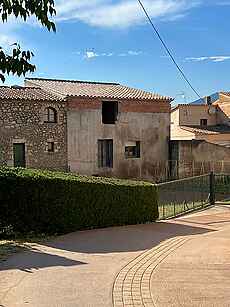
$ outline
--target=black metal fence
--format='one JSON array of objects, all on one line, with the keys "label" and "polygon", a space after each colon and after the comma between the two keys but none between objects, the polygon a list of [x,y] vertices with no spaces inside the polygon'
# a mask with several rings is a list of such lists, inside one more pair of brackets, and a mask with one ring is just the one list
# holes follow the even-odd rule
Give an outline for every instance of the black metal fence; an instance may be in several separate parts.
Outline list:
[{"label": "black metal fence", "polygon": [[223,200],[230,199],[230,175],[224,174],[216,174],[212,173],[200,176],[192,177],[184,179],[158,184],[159,198],[159,218],[164,219],[177,216],[178,215],[201,208],[204,208],[210,205],[214,205],[216,200],[219,201]]},{"label": "black metal fence", "polygon": [[230,202],[230,175],[228,174],[215,174],[215,184],[214,189],[215,199],[217,202],[220,201],[225,201],[229,200]]}]

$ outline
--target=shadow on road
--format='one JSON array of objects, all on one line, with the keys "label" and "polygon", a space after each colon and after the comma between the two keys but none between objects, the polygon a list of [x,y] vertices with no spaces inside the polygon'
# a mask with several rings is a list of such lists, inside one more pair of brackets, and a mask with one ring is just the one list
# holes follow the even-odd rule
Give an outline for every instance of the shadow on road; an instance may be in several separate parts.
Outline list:
[{"label": "shadow on road", "polygon": [[44,243],[44,245],[55,248],[72,252],[89,253],[105,253],[126,252],[139,251],[151,248],[157,245],[164,240],[177,236],[197,235],[213,231],[207,228],[187,225],[181,223],[169,222],[159,222],[151,224],[130,226],[117,227],[85,231],[80,231],[62,236],[57,238],[51,242]]},{"label": "shadow on road", "polygon": [[74,260],[58,255],[58,250],[89,254],[95,254],[116,253],[142,251],[151,248],[168,239],[179,236],[194,236],[219,230],[215,227],[210,227],[211,223],[224,222],[230,221],[230,215],[225,212],[217,216],[213,213],[212,215],[208,214],[184,217],[173,220],[149,224],[128,226],[114,227],[76,232],[61,236],[49,242],[39,243],[44,246],[48,247],[57,249],[49,254],[39,249],[33,249],[24,253],[20,253],[10,258],[4,263],[0,265],[0,270],[10,270],[17,269],[31,273],[35,270],[42,268],[53,267],[63,267],[83,265],[87,263]]},{"label": "shadow on road", "polygon": [[46,253],[39,251],[35,249],[32,249],[28,252],[24,253],[20,253],[8,259],[9,260],[3,263],[0,263],[0,271],[9,270],[13,270],[15,269],[23,271],[30,273],[33,273],[34,270],[38,270],[42,268],[52,267],[56,267],[60,266],[65,267],[80,265],[87,264],[87,263],[82,262],[69,259],[65,257],[60,256]]}]

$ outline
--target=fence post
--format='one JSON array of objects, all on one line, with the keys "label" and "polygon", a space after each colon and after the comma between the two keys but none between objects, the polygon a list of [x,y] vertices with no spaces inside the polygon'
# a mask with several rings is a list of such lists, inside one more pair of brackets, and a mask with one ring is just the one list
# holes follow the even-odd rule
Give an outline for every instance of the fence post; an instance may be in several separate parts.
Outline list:
[{"label": "fence post", "polygon": [[215,176],[213,170],[210,174],[210,192],[209,196],[210,194],[209,199],[210,205],[215,205]]}]

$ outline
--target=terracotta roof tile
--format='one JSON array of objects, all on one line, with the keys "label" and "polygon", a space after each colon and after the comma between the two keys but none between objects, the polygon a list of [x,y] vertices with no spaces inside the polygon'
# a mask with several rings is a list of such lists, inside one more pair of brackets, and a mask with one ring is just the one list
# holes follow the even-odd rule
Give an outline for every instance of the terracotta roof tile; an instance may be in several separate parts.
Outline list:
[{"label": "terracotta roof tile", "polygon": [[111,83],[93,82],[83,81],[61,80],[50,79],[30,78],[26,79],[28,85],[38,86],[52,92],[68,96],[86,97],[93,98],[116,99],[126,99],[149,100],[163,100],[172,101],[172,98],[149,92],[142,90],[129,87],[121,85],[117,83]]},{"label": "terracotta roof tile", "polygon": [[228,103],[219,103],[218,106],[221,111],[230,119],[230,104]]},{"label": "terracotta roof tile", "polygon": [[209,126],[205,127],[197,126],[180,126],[181,129],[194,133],[199,134],[209,135],[218,134],[230,133],[230,126],[224,125],[217,125],[215,126]]},{"label": "terracotta roof tile", "polygon": [[42,89],[37,87],[29,87],[11,86],[13,87],[5,86],[0,86],[0,100],[38,100],[47,101],[45,100],[54,101],[58,101],[63,100],[64,97],[49,92],[49,93]]},{"label": "terracotta roof tile", "polygon": [[220,94],[222,94],[226,96],[230,97],[230,92],[220,92]]},{"label": "terracotta roof tile", "polygon": [[204,106],[208,107],[208,105],[202,104],[204,105],[200,104],[191,103],[193,104],[185,103],[182,103],[178,104],[174,106],[171,107],[171,112],[173,112],[181,107],[191,108],[195,107],[199,107]]}]

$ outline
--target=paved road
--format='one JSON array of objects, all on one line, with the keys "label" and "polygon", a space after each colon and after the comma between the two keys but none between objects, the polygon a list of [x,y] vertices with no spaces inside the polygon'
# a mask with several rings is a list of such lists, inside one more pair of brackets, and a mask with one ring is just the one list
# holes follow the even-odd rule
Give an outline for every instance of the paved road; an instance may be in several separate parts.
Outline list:
[{"label": "paved road", "polygon": [[9,307],[31,306],[36,307],[77,307],[126,306],[214,306],[230,306],[230,207],[220,206],[205,211],[178,219],[154,224],[120,227],[89,231],[78,232],[63,236],[43,245],[34,244],[32,250],[12,256],[6,262],[0,263],[0,306]]}]

